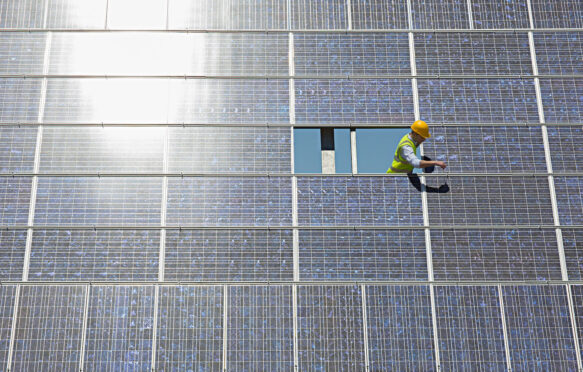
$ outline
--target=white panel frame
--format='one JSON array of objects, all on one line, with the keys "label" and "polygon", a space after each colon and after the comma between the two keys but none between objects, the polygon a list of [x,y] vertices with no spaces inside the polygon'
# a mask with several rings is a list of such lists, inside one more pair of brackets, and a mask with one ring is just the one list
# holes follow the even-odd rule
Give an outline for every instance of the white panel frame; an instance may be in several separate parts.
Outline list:
[{"label": "white panel frame", "polygon": [[507,371],[510,372],[512,371],[511,357],[510,354],[509,341],[506,320],[504,304],[502,285],[498,284],[497,286],[499,301],[501,319],[504,345],[505,349],[505,354],[507,366]]}]

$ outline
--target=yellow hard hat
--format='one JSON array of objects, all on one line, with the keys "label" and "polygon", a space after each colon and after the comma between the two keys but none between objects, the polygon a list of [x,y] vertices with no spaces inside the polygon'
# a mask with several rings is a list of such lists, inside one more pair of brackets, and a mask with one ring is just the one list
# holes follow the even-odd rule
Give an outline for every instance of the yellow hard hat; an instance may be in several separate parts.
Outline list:
[{"label": "yellow hard hat", "polygon": [[425,122],[421,120],[417,120],[412,124],[411,129],[416,133],[420,135],[425,138],[430,138],[431,136],[429,132],[429,128],[426,122]]}]

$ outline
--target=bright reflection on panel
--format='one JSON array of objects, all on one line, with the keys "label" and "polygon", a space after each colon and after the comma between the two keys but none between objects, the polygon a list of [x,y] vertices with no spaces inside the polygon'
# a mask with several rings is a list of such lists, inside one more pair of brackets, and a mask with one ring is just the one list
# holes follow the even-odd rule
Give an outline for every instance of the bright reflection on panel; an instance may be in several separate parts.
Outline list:
[{"label": "bright reflection on panel", "polygon": [[107,27],[111,29],[166,29],[166,18],[167,0],[109,0],[108,9],[108,23]]}]

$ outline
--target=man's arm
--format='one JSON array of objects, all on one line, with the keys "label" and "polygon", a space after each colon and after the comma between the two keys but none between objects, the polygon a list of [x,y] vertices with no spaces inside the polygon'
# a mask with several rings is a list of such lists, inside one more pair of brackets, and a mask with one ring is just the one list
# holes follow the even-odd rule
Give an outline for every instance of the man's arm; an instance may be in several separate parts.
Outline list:
[{"label": "man's arm", "polygon": [[419,159],[415,154],[411,146],[406,145],[401,148],[401,155],[408,163],[412,165],[416,168],[426,168],[431,166],[436,165],[444,169],[446,168],[446,163],[441,161],[428,161]]}]

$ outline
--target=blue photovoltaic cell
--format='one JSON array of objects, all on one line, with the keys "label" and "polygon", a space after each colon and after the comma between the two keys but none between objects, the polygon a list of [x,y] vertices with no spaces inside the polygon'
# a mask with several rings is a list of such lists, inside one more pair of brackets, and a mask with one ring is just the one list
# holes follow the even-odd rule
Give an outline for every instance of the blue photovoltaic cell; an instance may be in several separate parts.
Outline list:
[{"label": "blue photovoltaic cell", "polygon": [[[166,29],[167,20],[168,0],[150,0],[146,1],[138,0],[107,0],[106,10],[107,8],[107,29]],[[139,8],[139,12],[134,11]]]},{"label": "blue photovoltaic cell", "polygon": [[293,343],[292,286],[231,286],[228,293],[227,336],[227,359],[226,371],[290,371],[294,369]]},{"label": "blue photovoltaic cell", "polygon": [[223,341],[223,286],[161,286],[159,296],[158,325],[156,351],[156,370],[165,371],[222,371]]},{"label": "blue photovoltaic cell", "polygon": [[369,358],[371,371],[435,371],[435,361],[433,332],[429,286],[366,286],[366,296]]},{"label": "blue photovoltaic cell", "polygon": [[288,29],[287,20],[288,16],[287,5],[287,0],[198,0],[194,2],[190,0],[168,0],[168,19],[169,29],[258,29],[262,30],[269,29]]},{"label": "blue photovoltaic cell", "polygon": [[297,291],[298,301],[297,317],[298,337],[298,355],[300,371],[363,371],[365,368],[362,305],[362,294],[359,286],[299,286]]},{"label": "blue photovoltaic cell", "polygon": [[525,127],[480,126],[466,127],[455,127],[433,126],[431,130],[431,139],[423,143],[424,155],[428,156],[433,159],[446,161],[450,173],[468,172],[485,173],[506,173],[510,172],[525,173],[532,172],[534,164],[545,165],[545,156],[542,131],[539,126]]},{"label": "blue photovoltaic cell", "polygon": [[75,371],[79,369],[83,319],[83,312],[86,296],[86,286],[21,286],[15,334],[14,347],[11,370],[16,371]]},{"label": "blue photovoltaic cell", "polygon": [[563,228],[562,231],[563,245],[568,275],[569,280],[583,280],[583,250],[580,248],[583,247],[583,229],[571,229]]},{"label": "blue photovoltaic cell", "polygon": [[575,74],[583,74],[583,32],[538,32],[533,34],[536,52],[538,69],[540,74],[552,74],[556,75]]},{"label": "blue photovoltaic cell", "polygon": [[389,123],[408,123],[414,120],[411,79],[385,79],[381,80],[361,79],[302,80],[298,79],[295,83],[296,96],[295,107],[296,123]]},{"label": "blue photovoltaic cell", "polygon": [[30,78],[26,79],[10,78],[0,78],[0,122],[37,122],[39,118],[39,108],[42,79],[36,79]]},{"label": "blue photovoltaic cell", "polygon": [[34,224],[39,225],[89,225],[137,225],[160,226],[160,213],[162,193],[162,178],[118,177],[114,178],[62,177],[53,177],[47,178],[41,177],[38,182],[38,186]]},{"label": "blue photovoltaic cell", "polygon": [[30,199],[32,179],[31,177],[0,177],[0,225],[27,225],[28,219]]},{"label": "blue photovoltaic cell", "polygon": [[527,33],[496,32],[466,33],[459,32],[449,33],[415,33],[415,53],[417,74],[468,74],[503,75],[513,74],[528,75],[532,74],[532,64]]},{"label": "blue photovoltaic cell", "polygon": [[27,232],[26,230],[10,230],[6,231],[0,231],[0,280],[11,280],[18,281],[22,280],[22,275],[24,263],[24,258],[26,246]]},{"label": "blue photovoltaic cell", "polygon": [[346,17],[346,1],[342,0],[311,0],[309,1],[295,1],[291,2],[291,9],[292,13],[291,26],[292,29],[348,29]]},{"label": "blue photovoltaic cell", "polygon": [[352,22],[353,29],[409,29],[407,11],[407,6],[406,2],[399,0],[351,0]]},{"label": "blue photovoltaic cell", "polygon": [[31,0],[13,0],[9,1],[4,1],[0,2],[0,28],[42,28],[44,19],[45,8],[46,6],[45,1]]},{"label": "blue photovoltaic cell", "polygon": [[154,305],[154,286],[92,286],[90,292],[85,348],[84,371],[122,370],[141,371],[147,371],[151,369],[152,355],[152,340]]},{"label": "blue photovoltaic cell", "polygon": [[559,218],[561,225],[583,225],[583,177],[555,177],[555,187]]},{"label": "blue photovoltaic cell", "polygon": [[413,27],[417,29],[469,29],[467,0],[417,0],[411,2],[412,8]]},{"label": "blue photovoltaic cell", "polygon": [[579,172],[583,171],[583,126],[548,126],[547,130],[553,169],[554,172]]},{"label": "blue photovoltaic cell", "polygon": [[107,0],[48,0],[47,24],[45,25],[49,28],[71,28],[94,29],[103,29],[105,25],[106,11],[108,5]]},{"label": "blue photovoltaic cell", "polygon": [[579,0],[556,0],[552,1],[544,0],[531,0],[532,4],[533,17],[534,21],[534,26],[538,28],[583,28],[583,3]]},{"label": "blue photovoltaic cell", "polygon": [[47,34],[42,33],[1,32],[0,37],[0,72],[4,74],[42,74],[44,60],[44,56]]},{"label": "blue photovoltaic cell", "polygon": [[323,33],[312,34],[308,33],[294,34],[294,56],[296,76],[307,75],[346,74],[352,75],[367,74],[411,74],[408,38],[407,33],[353,33],[349,34]]},{"label": "blue photovoltaic cell", "polygon": [[0,370],[7,371],[7,361],[10,338],[10,334],[12,327],[12,322],[14,307],[14,303],[16,291],[16,286],[2,285],[0,288]]},{"label": "blue photovoltaic cell", "polygon": [[535,86],[532,80],[512,79],[446,79],[432,80],[418,79],[419,102],[421,118],[431,123],[498,123],[539,122],[538,110],[536,102]]},{"label": "blue photovoltaic cell", "polygon": [[573,301],[574,315],[576,322],[579,345],[583,345],[583,324],[581,321],[583,318],[583,286],[579,285],[572,285],[571,290]]},{"label": "blue photovoltaic cell", "polygon": [[206,172],[254,172],[287,173],[291,172],[291,132],[289,128],[231,127],[173,127],[168,129],[168,168],[169,172],[201,173]]},{"label": "blue photovoltaic cell", "polygon": [[345,226],[381,226],[392,225],[405,226],[422,225],[421,194],[403,177],[333,177],[320,176],[316,177],[298,177],[298,221],[300,226],[332,226],[336,225]]},{"label": "blue photovoltaic cell", "polygon": [[472,15],[475,28],[480,29],[517,28],[530,28],[528,12],[527,0],[472,0]]},{"label": "blue photovoltaic cell", "polygon": [[166,237],[165,270],[165,279],[183,281],[280,281],[293,279],[292,230],[168,230]]},{"label": "blue photovoltaic cell", "polygon": [[299,230],[299,257],[300,279],[305,280],[427,280],[427,264],[424,232],[420,230]]},{"label": "blue photovoltaic cell", "polygon": [[160,246],[160,231],[148,230],[35,230],[33,234],[28,280],[61,281],[73,280],[78,281],[153,281],[158,279],[158,258]]},{"label": "blue photovoltaic cell", "polygon": [[497,287],[493,286],[435,286],[436,316],[441,368],[445,371],[487,371],[507,371],[501,312]]},{"label": "blue photovoltaic cell", "polygon": [[538,370],[543,371],[577,371],[577,366],[572,329],[567,302],[566,286],[538,285],[540,286],[503,286],[503,295],[511,361],[513,370],[528,371]]},{"label": "blue photovoltaic cell", "polygon": [[540,86],[545,118],[546,122],[553,123],[583,123],[583,78],[565,78],[563,79],[540,79]]},{"label": "blue photovoltaic cell", "polygon": [[559,255],[555,231],[551,229],[540,229],[488,230],[484,229],[470,230],[450,229],[452,230],[431,230],[431,240],[434,274],[436,280],[561,280],[561,273]]},{"label": "blue photovoltaic cell", "polygon": [[534,225],[545,224],[550,225],[554,224],[547,177],[536,177],[516,176],[504,177],[482,176],[455,176],[449,177],[428,177],[425,182],[430,186],[436,187],[443,184],[448,184],[450,189],[449,193],[428,193],[428,209],[430,225]]},{"label": "blue photovoltaic cell", "polygon": [[0,127],[0,172],[7,173],[32,172],[33,168],[37,133],[38,129],[35,127]]},{"label": "blue photovoltaic cell", "polygon": [[171,225],[237,226],[290,226],[292,212],[291,177],[195,177],[193,178],[172,178],[168,180],[168,208],[166,224]]}]

